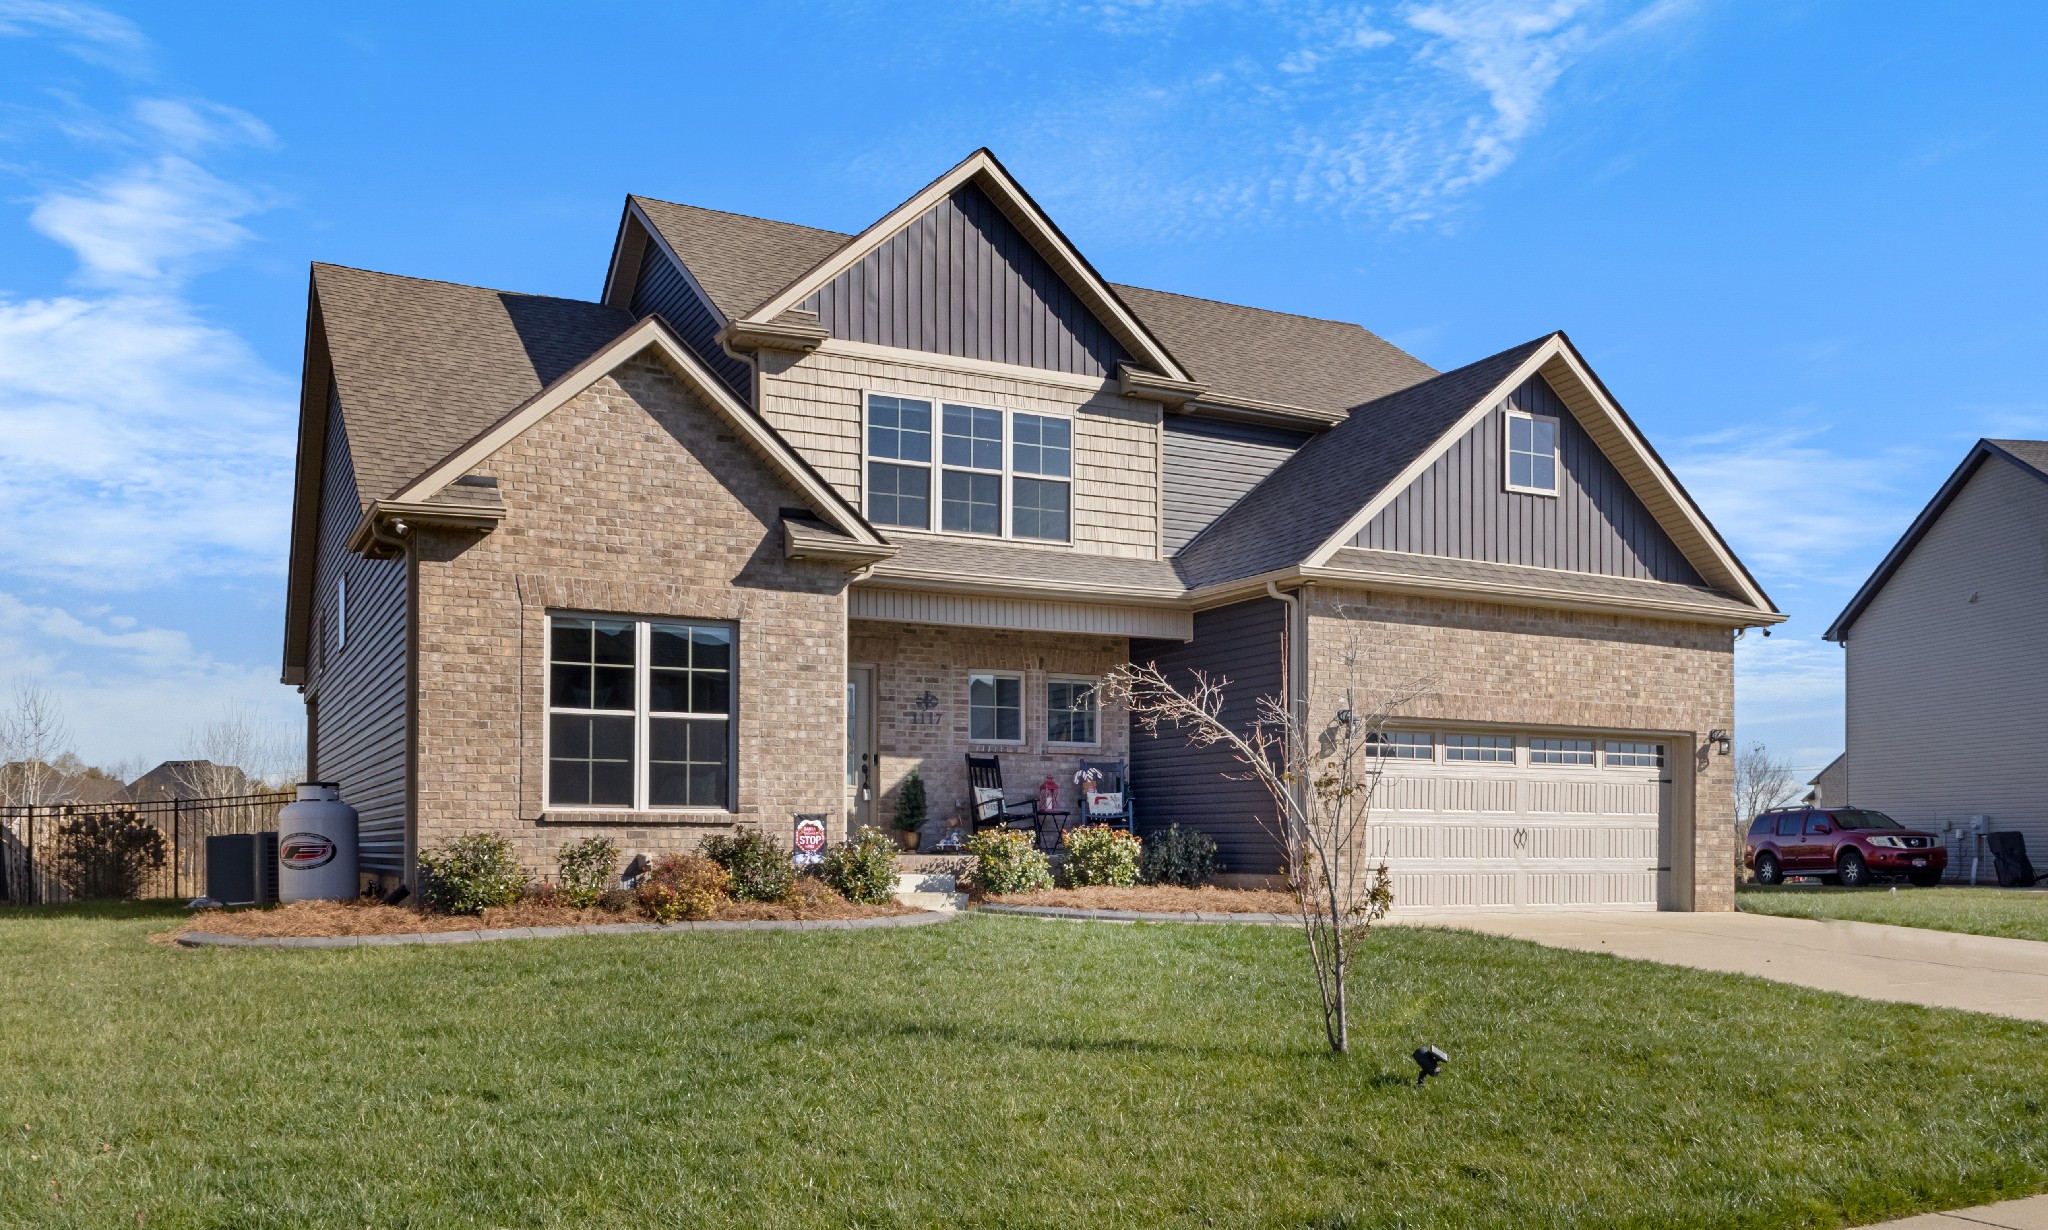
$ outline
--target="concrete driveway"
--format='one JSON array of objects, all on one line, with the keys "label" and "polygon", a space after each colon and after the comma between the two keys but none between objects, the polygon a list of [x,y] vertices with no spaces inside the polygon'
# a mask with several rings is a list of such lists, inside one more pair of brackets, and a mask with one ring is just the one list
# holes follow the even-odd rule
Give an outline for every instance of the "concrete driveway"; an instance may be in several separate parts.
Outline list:
[{"label": "concrete driveway", "polygon": [[2048,943],[1843,921],[1799,919],[1736,913],[1587,912],[1531,913],[1413,919],[1419,925],[1450,926],[1562,947],[1758,977],[1868,998],[1974,1011],[2048,1022]]}]

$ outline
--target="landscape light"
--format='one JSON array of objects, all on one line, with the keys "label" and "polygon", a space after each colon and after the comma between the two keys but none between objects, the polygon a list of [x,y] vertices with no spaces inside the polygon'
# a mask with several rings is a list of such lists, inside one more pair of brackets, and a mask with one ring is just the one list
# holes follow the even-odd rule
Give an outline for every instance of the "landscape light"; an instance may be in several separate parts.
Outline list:
[{"label": "landscape light", "polygon": [[1420,1069],[1416,1083],[1418,1089],[1427,1078],[1438,1075],[1440,1066],[1448,1062],[1449,1056],[1434,1045],[1427,1045],[1414,1051],[1411,1057]]}]

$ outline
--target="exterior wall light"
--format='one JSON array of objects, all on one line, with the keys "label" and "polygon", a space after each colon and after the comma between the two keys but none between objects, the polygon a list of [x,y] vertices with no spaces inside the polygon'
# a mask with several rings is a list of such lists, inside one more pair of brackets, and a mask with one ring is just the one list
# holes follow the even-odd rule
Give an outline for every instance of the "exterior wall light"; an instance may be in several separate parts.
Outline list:
[{"label": "exterior wall light", "polygon": [[1732,754],[1732,735],[1728,730],[1720,728],[1713,728],[1708,733],[1707,739],[1718,746],[1719,754],[1726,756]]}]

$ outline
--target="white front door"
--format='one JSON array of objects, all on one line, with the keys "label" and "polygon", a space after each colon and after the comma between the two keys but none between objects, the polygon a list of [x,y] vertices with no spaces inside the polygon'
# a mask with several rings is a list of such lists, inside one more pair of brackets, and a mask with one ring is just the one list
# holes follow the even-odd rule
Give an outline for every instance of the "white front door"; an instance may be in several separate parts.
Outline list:
[{"label": "white front door", "polygon": [[874,745],[875,715],[874,707],[875,667],[856,666],[849,669],[846,698],[846,816],[848,833],[876,825],[876,795],[879,789]]}]

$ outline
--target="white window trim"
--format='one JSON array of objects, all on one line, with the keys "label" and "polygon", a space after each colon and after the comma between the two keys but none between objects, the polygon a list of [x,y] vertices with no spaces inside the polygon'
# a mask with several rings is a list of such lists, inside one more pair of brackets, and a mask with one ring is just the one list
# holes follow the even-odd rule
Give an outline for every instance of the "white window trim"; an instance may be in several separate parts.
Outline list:
[{"label": "white window trim", "polygon": [[[547,612],[542,662],[544,706],[548,720],[541,723],[543,811],[666,816],[726,816],[738,813],[739,763],[737,741],[740,638],[738,625],[734,621],[680,617],[652,617],[564,610]],[[635,623],[634,696],[634,803],[630,806],[573,803],[555,804],[551,797],[551,718],[558,713],[626,716],[626,711],[557,708],[552,702],[552,630],[556,618],[601,620]],[[733,632],[728,670],[727,751],[727,807],[649,806],[650,750],[651,637],[648,626],[655,624],[691,624],[726,627]],[[709,714],[661,715],[665,717],[715,717]]]},{"label": "white window trim", "polygon": [[[1562,441],[1561,423],[1553,416],[1536,414],[1511,407],[1504,412],[1501,433],[1503,467],[1502,478],[1505,489],[1511,492],[1555,497],[1559,496],[1559,477],[1562,472],[1559,455]],[[1553,485],[1547,488],[1519,485],[1512,481],[1511,423],[1517,419],[1548,422],[1553,427],[1551,452]]]},{"label": "white window trim", "polygon": [[336,628],[336,651],[337,657],[345,649],[347,637],[347,576],[345,571],[337,575]]},{"label": "white window trim", "polygon": [[[965,686],[967,691],[966,704],[968,719],[967,739],[973,745],[1016,747],[1023,746],[1028,742],[1027,735],[1029,727],[1028,680],[1024,671],[970,668],[966,674]],[[993,738],[976,738],[973,733],[973,714],[972,687],[976,678],[985,676],[994,679],[1014,679],[1018,681],[1018,737],[1013,740]]]},{"label": "white window trim", "polygon": [[[1102,681],[1100,677],[1065,674],[1048,674],[1046,678],[1047,692],[1046,720],[1047,724],[1047,745],[1052,747],[1069,748],[1098,749],[1102,747],[1103,710],[1100,691]],[[1087,742],[1056,740],[1051,737],[1050,715],[1052,711],[1050,690],[1053,683],[1081,684],[1090,688],[1094,700],[1095,730],[1095,739]]]},{"label": "white window trim", "polygon": [[[860,505],[865,516],[869,510],[870,481],[868,466],[873,461],[927,469],[928,477],[928,516],[925,528],[876,524],[886,530],[983,541],[998,540],[1051,548],[1071,548],[1075,541],[1075,491],[1079,438],[1077,414],[1065,408],[1019,408],[938,395],[929,392],[870,387],[861,389],[859,443]],[[1020,476],[1067,484],[1068,493],[1068,533],[1065,539],[1018,537],[1013,531],[1014,479],[1021,475],[1014,467],[1014,417],[1019,414],[1067,422],[1069,438],[1069,473],[1064,479],[1034,474]],[[872,457],[868,452],[871,402],[877,396],[926,402],[932,407],[931,462],[922,463]],[[994,411],[1002,416],[1001,470],[948,466],[943,461],[944,438],[943,414],[947,404],[962,408]],[[948,470],[1000,476],[1000,533],[991,534],[943,529],[943,475]]]}]

